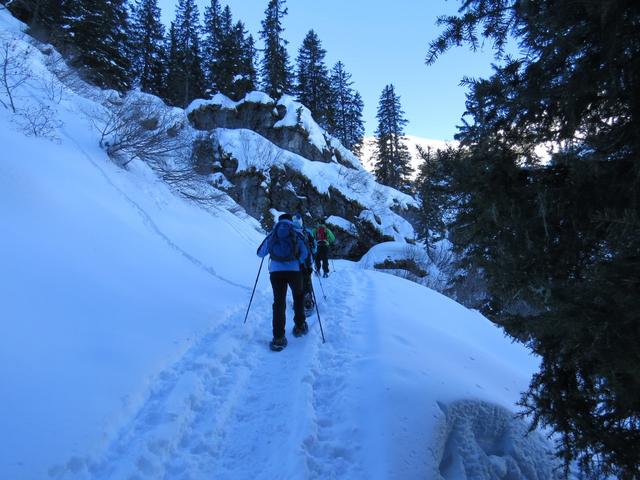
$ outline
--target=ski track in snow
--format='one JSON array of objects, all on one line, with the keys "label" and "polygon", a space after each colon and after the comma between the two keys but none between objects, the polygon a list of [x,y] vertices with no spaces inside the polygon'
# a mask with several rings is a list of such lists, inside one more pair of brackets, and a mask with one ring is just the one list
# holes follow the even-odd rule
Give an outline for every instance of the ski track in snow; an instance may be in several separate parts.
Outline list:
[{"label": "ski track in snow", "polygon": [[[344,270],[322,280],[328,301],[318,294],[319,308],[327,342],[323,345],[316,313],[308,319],[310,330],[308,336],[297,339],[291,333],[293,311],[287,310],[288,347],[281,353],[270,352],[267,345],[271,332],[271,290],[257,291],[248,321],[243,325],[244,307],[231,312],[216,327],[201,338],[172,366],[159,374],[152,385],[147,399],[107,448],[101,458],[89,460],[71,459],[65,467],[58,467],[51,476],[64,479],[73,478],[146,480],[151,479],[180,480],[260,478],[293,478],[303,470],[310,479],[366,478],[361,452],[362,444],[356,418],[357,409],[354,380],[350,372],[359,355],[353,344],[363,337],[364,322],[362,294],[362,279],[355,270]],[[314,278],[315,288],[319,290],[318,278]]]},{"label": "ski track in snow", "polygon": [[[214,268],[205,264],[200,260],[186,251],[169,238],[160,228],[142,206],[133,199],[109,177],[107,173],[64,128],[60,128],[60,132],[73,144],[100,173],[108,184],[122,196],[141,217],[145,225],[166,243],[169,247],[177,252],[194,265],[208,274],[232,286],[243,289],[248,290],[251,288],[245,285],[241,285],[218,274]],[[230,224],[235,231],[236,227],[232,224]]]}]

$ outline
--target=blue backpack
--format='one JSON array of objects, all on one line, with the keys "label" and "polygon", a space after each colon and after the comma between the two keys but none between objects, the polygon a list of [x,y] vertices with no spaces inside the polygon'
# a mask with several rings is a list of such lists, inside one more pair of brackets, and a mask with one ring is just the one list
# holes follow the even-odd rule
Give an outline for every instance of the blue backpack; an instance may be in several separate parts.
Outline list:
[{"label": "blue backpack", "polygon": [[278,222],[274,228],[269,241],[268,251],[272,260],[283,262],[298,260],[300,253],[298,248],[297,237],[294,225],[289,222]]}]

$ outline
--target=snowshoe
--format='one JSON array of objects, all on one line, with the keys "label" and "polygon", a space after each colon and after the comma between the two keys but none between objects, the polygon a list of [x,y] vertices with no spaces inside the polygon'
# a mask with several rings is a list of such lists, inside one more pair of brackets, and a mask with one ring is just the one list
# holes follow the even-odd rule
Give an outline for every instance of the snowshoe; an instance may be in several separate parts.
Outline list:
[{"label": "snowshoe", "polygon": [[286,347],[288,343],[286,337],[284,336],[278,339],[274,338],[270,343],[270,349],[277,352],[281,351]]},{"label": "snowshoe", "polygon": [[293,328],[292,332],[295,337],[299,337],[307,334],[309,330],[307,322],[306,321],[301,325],[295,325]]},{"label": "snowshoe", "polygon": [[307,318],[313,315],[315,306],[313,303],[308,306],[307,308],[306,304],[304,310],[305,314],[305,318],[306,316]]},{"label": "snowshoe", "polygon": [[313,312],[315,305],[314,301],[313,300],[312,295],[307,293],[305,296],[304,301],[304,306],[305,314],[308,318]]}]

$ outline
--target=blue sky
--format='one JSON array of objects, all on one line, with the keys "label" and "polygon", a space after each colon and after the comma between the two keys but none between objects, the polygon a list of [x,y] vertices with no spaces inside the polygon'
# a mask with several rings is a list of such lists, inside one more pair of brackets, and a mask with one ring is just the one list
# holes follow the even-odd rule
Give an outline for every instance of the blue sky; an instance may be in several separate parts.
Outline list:
[{"label": "blue sky", "polygon": [[[394,85],[409,123],[406,128],[406,134],[428,138],[446,140],[452,139],[464,111],[465,91],[459,84],[463,76],[480,77],[488,76],[492,59],[490,48],[486,47],[481,52],[472,52],[466,47],[452,49],[431,66],[425,66],[424,59],[429,43],[441,30],[435,24],[438,15],[455,13],[460,2],[452,0],[396,0],[392,1],[372,0],[287,0],[288,14],[283,21],[285,39],[289,41],[290,58],[293,62],[304,37],[311,28],[315,30],[327,51],[326,60],[328,68],[340,59],[352,76],[354,86],[361,94],[365,103],[364,117],[367,135],[372,135],[377,125],[375,117],[379,98],[384,86],[390,83]],[[236,21],[241,19],[257,41],[257,47],[261,47],[258,34],[268,0],[222,0],[222,6],[228,4]],[[173,19],[176,0],[158,0],[163,12],[163,18],[167,24]],[[202,15],[210,0],[197,0]]]}]

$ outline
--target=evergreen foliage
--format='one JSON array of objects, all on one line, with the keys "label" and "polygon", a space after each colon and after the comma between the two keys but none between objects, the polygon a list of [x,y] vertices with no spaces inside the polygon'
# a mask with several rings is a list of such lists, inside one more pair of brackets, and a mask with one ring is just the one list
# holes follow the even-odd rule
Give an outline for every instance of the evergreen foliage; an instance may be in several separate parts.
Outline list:
[{"label": "evergreen foliage", "polygon": [[167,84],[167,101],[175,106],[186,107],[193,99],[204,97],[205,81],[201,65],[201,58],[199,14],[195,0],[179,0],[176,10],[176,17],[171,26],[169,40],[169,50]]},{"label": "evergreen foliage", "polygon": [[[489,80],[468,80],[467,117],[456,138],[461,142],[458,162],[445,163],[445,183],[458,200],[450,232],[462,260],[461,267],[482,269],[487,280],[489,300],[483,311],[542,358],[541,368],[521,402],[536,421],[558,432],[560,452],[567,465],[575,459],[590,478],[636,479],[640,474],[640,294],[640,135],[640,3],[622,0],[559,2],[555,1],[465,0],[458,17],[443,17],[444,33],[432,43],[427,59],[429,63],[451,46],[466,42],[477,47],[481,32],[493,41],[500,57],[510,34],[518,39],[525,58],[503,57]],[[543,163],[536,152],[541,144],[552,148],[550,159]]]},{"label": "evergreen foliage", "polygon": [[408,122],[404,117],[404,113],[401,107],[400,98],[395,92],[393,85],[387,85],[381,95],[377,112],[378,126],[374,136],[376,141],[374,173],[380,183],[405,191],[409,190],[408,181],[412,170],[410,164],[410,153],[403,141],[404,133],[404,128]]},{"label": "evergreen foliage", "polygon": [[68,0],[62,4],[63,13],[62,27],[66,33],[66,41],[73,46],[73,64],[82,66],[87,68],[88,75],[99,87],[113,88],[122,92],[129,90],[131,83],[129,55],[128,15],[126,5],[126,0],[114,0],[106,2],[101,0],[87,0],[80,2]]},{"label": "evergreen foliage", "polygon": [[415,183],[415,191],[420,207],[417,232],[420,239],[424,241],[428,247],[445,238],[447,233],[447,225],[445,219],[449,218],[459,200],[453,192],[450,177],[453,170],[459,167],[462,155],[459,149],[451,147],[434,151],[430,148],[424,149],[418,146],[418,150],[421,161]]},{"label": "evergreen foliage", "polygon": [[331,72],[330,83],[331,93],[329,97],[333,103],[329,110],[328,131],[340,140],[342,144],[356,155],[360,155],[364,136],[364,124],[362,117],[364,105],[360,94],[352,88],[351,74],[346,71],[342,62],[337,62]]},{"label": "evergreen foliage", "polygon": [[131,28],[131,62],[135,76],[135,82],[139,87],[141,91],[158,96],[163,96],[165,92],[165,67],[166,63],[165,52],[165,30],[160,18],[161,13],[156,0],[138,0],[133,9]]},{"label": "evergreen foliage", "polygon": [[255,57],[256,53],[252,37],[247,33],[243,23],[239,21],[234,25],[231,10],[227,5],[222,11],[217,0],[213,0],[211,6],[207,8],[205,19],[205,28],[207,35],[205,42],[205,54],[206,68],[210,94],[215,94],[219,92],[235,100],[239,100],[247,93],[255,89],[256,83]]},{"label": "evergreen foliage", "polygon": [[262,87],[267,94],[276,99],[280,98],[281,95],[291,93],[292,89],[291,70],[289,64],[289,59],[286,47],[288,42],[281,37],[284,30],[281,23],[282,19],[287,13],[285,6],[285,0],[270,0],[265,13],[265,19],[261,22],[262,28],[260,34],[264,43],[264,47],[260,70],[262,79]]},{"label": "evergreen foliage", "polygon": [[38,38],[58,44],[61,36],[65,7],[69,0],[13,0],[0,2],[6,5],[12,14],[29,25],[29,33]]},{"label": "evergreen foliage", "polygon": [[221,25],[222,9],[219,0],[211,0],[210,5],[205,8],[204,17],[203,62],[203,69],[205,73],[208,89],[208,93],[214,94],[219,91],[215,77],[215,73],[217,69],[217,64],[220,53],[223,34]]},{"label": "evergreen foliage", "polygon": [[257,52],[253,36],[247,33],[242,22],[236,23],[236,36],[241,39],[241,54],[239,68],[235,84],[235,96],[239,98],[244,97],[248,92],[255,91],[258,87],[258,76],[256,68],[256,64]]},{"label": "evergreen foliage", "polygon": [[317,122],[327,130],[332,106],[329,74],[324,61],[326,51],[322,48],[320,40],[314,31],[310,30],[305,37],[301,46],[296,60],[297,72],[297,82],[296,87],[297,99],[304,105],[309,108]]}]

